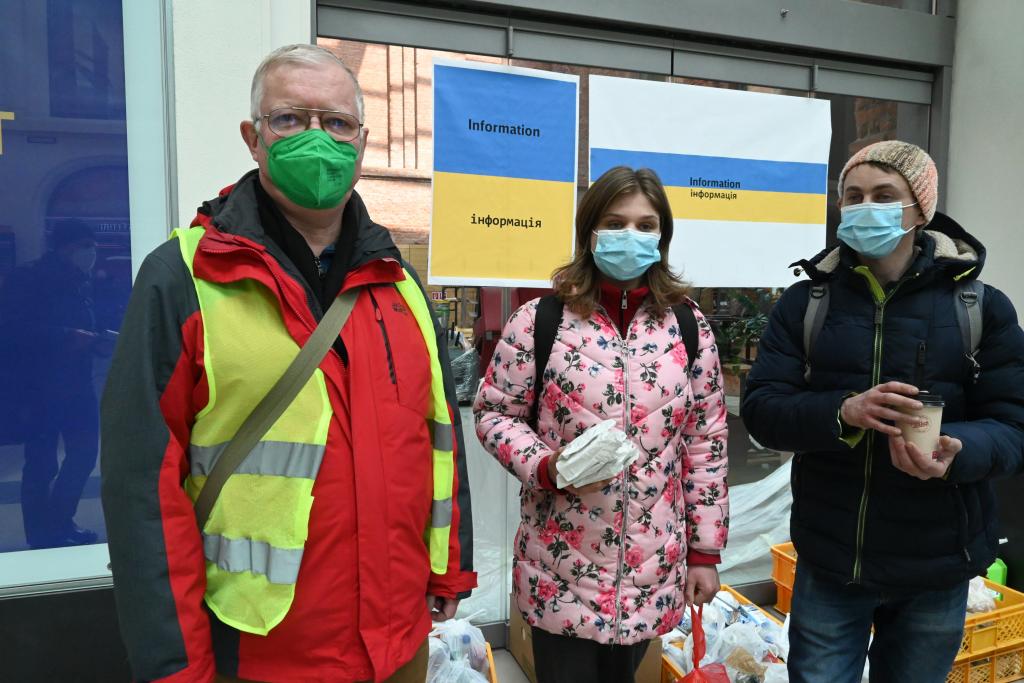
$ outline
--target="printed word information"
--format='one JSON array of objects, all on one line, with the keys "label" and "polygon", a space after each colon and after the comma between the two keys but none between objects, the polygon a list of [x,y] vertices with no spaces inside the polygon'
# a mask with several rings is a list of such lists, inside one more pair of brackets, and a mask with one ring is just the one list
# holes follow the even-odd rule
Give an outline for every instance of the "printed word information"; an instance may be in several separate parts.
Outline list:
[{"label": "printed word information", "polygon": [[541,129],[520,125],[496,124],[482,120],[475,121],[471,118],[467,119],[469,130],[491,133],[497,133],[530,137],[541,137]]},{"label": "printed word information", "polygon": [[689,177],[689,187],[721,188],[722,189],[741,189],[741,182],[735,181],[728,179],[706,179],[702,177]]},{"label": "printed word information", "polygon": [[479,215],[473,213],[470,219],[470,223],[474,225],[483,225],[488,227],[499,228],[513,227],[516,228],[542,228],[542,220],[534,217],[523,217],[493,216],[489,214]]}]

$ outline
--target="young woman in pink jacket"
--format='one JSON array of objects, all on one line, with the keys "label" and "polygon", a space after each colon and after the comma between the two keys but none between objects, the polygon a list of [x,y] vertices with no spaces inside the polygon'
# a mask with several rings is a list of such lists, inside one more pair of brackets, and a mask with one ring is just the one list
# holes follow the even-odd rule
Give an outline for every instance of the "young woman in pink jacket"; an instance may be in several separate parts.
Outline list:
[{"label": "young woman in pink jacket", "polygon": [[[554,274],[554,291],[562,303],[562,315],[540,386],[536,386],[534,326],[540,299],[525,304],[510,317],[474,405],[478,437],[495,458],[521,481],[521,521],[514,547],[513,594],[525,620],[531,625],[538,683],[630,682],[650,640],[674,628],[688,604],[710,601],[720,587],[716,566],[728,534],[727,429],[721,369],[712,330],[667,262],[674,222],[664,188],[653,170],[616,167],[603,174],[584,194],[576,216],[576,257]],[[610,418],[640,452],[638,459],[613,478],[578,488],[557,488],[555,464],[563,448],[588,428]],[[689,359],[682,329],[697,320],[697,352]],[[679,322],[675,311],[693,318]]]}]

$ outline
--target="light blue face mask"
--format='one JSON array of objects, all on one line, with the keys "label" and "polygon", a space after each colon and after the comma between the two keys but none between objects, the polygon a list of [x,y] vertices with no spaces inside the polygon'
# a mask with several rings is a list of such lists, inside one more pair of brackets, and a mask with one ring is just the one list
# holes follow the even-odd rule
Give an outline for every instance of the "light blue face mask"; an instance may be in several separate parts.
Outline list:
[{"label": "light blue face mask", "polygon": [[899,242],[909,231],[903,228],[903,209],[915,205],[916,202],[903,206],[899,201],[888,203],[864,203],[841,207],[841,222],[838,228],[837,237],[861,255],[874,259],[881,259],[893,253]]},{"label": "light blue face mask", "polygon": [[597,266],[600,271],[613,280],[621,282],[628,282],[641,276],[654,264],[661,260],[661,254],[658,248],[662,236],[657,233],[646,233],[631,229],[596,230],[597,242],[593,254]]}]

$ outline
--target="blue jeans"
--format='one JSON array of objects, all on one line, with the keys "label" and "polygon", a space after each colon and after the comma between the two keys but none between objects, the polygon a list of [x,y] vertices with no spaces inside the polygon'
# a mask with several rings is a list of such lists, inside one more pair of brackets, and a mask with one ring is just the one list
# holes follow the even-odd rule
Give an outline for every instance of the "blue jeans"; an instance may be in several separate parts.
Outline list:
[{"label": "blue jeans", "polygon": [[[944,683],[961,644],[965,618],[968,583],[949,589],[909,593],[873,590],[857,585],[842,585],[826,578],[799,560],[792,601],[788,669],[791,683],[856,683],[861,681],[866,656],[870,660],[870,683]],[[872,623],[875,627],[874,640],[868,646]]]}]

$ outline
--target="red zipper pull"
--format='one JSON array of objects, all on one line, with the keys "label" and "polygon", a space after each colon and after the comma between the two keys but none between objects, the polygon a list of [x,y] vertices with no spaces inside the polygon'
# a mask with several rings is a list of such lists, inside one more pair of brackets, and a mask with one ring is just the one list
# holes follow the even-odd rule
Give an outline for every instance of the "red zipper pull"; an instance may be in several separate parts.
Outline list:
[{"label": "red zipper pull", "polygon": [[623,289],[622,293],[621,306],[622,310],[626,310],[628,307],[628,291]]}]

